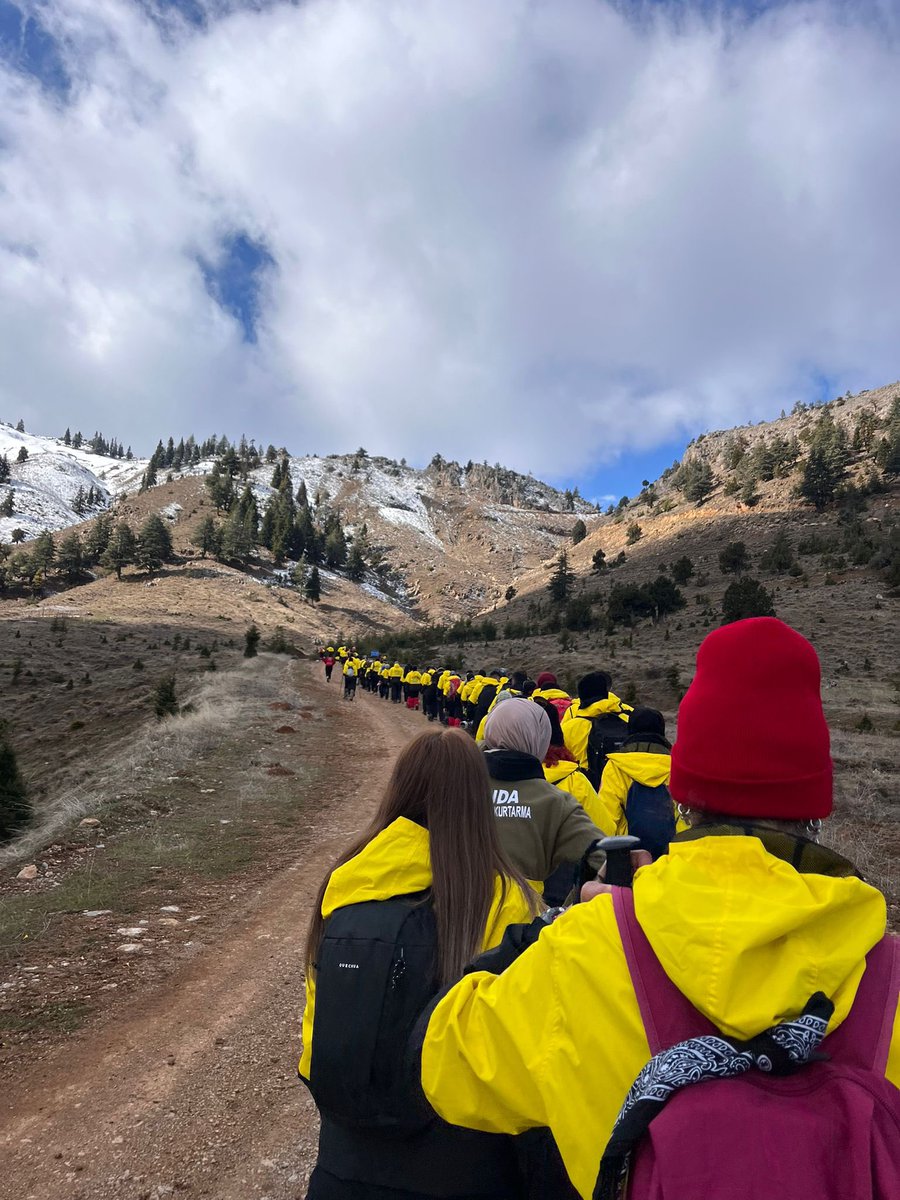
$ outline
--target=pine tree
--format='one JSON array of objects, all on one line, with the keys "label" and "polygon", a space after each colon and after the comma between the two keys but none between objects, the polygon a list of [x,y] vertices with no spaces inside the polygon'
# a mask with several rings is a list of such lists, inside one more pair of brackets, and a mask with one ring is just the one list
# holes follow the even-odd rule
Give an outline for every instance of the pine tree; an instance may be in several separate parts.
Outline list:
[{"label": "pine tree", "polygon": [[352,581],[357,582],[363,579],[366,567],[366,562],[358,542],[354,542],[347,559],[346,570],[347,577]]},{"label": "pine tree", "polygon": [[220,552],[222,539],[220,529],[211,515],[206,515],[195,528],[192,535],[192,542],[201,552],[201,556],[205,558],[209,554],[215,556]]},{"label": "pine tree", "polygon": [[113,530],[112,517],[108,512],[101,512],[95,520],[84,541],[84,556],[86,565],[91,565],[100,561],[110,542]]},{"label": "pine tree", "polygon": [[846,476],[848,455],[846,434],[842,427],[836,425],[830,413],[825,411],[819,418],[810,442],[810,451],[803,469],[798,489],[799,495],[811,503],[819,512],[834,501],[838,487]]},{"label": "pine tree", "polygon": [[343,566],[347,559],[347,546],[345,536],[339,520],[334,520],[326,536],[324,549],[326,565],[336,568]]},{"label": "pine tree", "polygon": [[760,558],[759,563],[759,568],[776,574],[781,574],[789,570],[794,564],[795,560],[791,541],[786,532],[779,530],[773,542]]},{"label": "pine tree", "polygon": [[727,544],[718,556],[719,567],[722,573],[739,574],[746,570],[750,564],[750,558],[746,545],[743,541],[735,541]]},{"label": "pine tree", "polygon": [[558,558],[556,568],[547,585],[547,590],[552,599],[559,604],[565,604],[571,596],[574,588],[575,574],[569,567],[567,553],[563,549]]},{"label": "pine tree", "polygon": [[628,525],[626,541],[629,546],[637,543],[642,538],[642,528],[639,523],[633,522]]},{"label": "pine tree", "polygon": [[58,572],[70,582],[74,583],[82,576],[84,568],[84,554],[82,542],[77,532],[73,531],[62,539],[56,557],[56,567]]},{"label": "pine tree", "polygon": [[16,430],[21,433],[25,433],[25,428],[24,421],[20,418],[16,425]]},{"label": "pine tree", "polygon": [[161,721],[165,716],[178,715],[179,708],[176,691],[175,673],[169,673],[161,678],[155,686],[152,698],[154,708],[157,718]]},{"label": "pine tree", "polygon": [[291,579],[293,584],[298,588],[305,591],[308,573],[308,568],[305,560],[301,559],[295,566],[291,573]]},{"label": "pine tree", "polygon": [[137,565],[151,574],[162,566],[172,555],[172,541],[170,531],[158,514],[151,514],[142,526],[137,539],[135,558]]},{"label": "pine tree", "polygon": [[134,533],[127,521],[120,521],[115,527],[108,544],[100,559],[103,566],[116,572],[117,578],[121,580],[122,568],[135,562],[137,543]]},{"label": "pine tree", "polygon": [[704,458],[694,458],[682,468],[683,474],[682,489],[686,499],[700,505],[705,501],[714,489],[715,485],[715,478],[710,465]]},{"label": "pine tree", "polygon": [[0,505],[0,517],[12,517],[14,513],[14,493],[11,487]]},{"label": "pine tree", "polygon": [[587,535],[587,530],[584,520],[578,519],[573,526],[571,536],[573,545],[577,545],[585,539]]},{"label": "pine tree", "polygon": [[321,582],[318,567],[314,565],[310,571],[306,580],[305,589],[307,599],[313,603],[318,603],[321,599]]},{"label": "pine tree", "polygon": [[694,573],[694,567],[691,559],[686,556],[682,556],[671,565],[671,575],[674,582],[679,585],[687,583]]},{"label": "pine tree", "polygon": [[29,456],[27,448],[23,445],[19,449],[16,460],[21,465],[27,461]]},{"label": "pine tree", "polygon": [[257,656],[258,652],[258,646],[261,636],[258,627],[253,623],[245,632],[245,640],[244,657],[249,658]]},{"label": "pine tree", "polygon": [[743,576],[730,584],[724,595],[722,604],[723,624],[756,616],[775,616],[772,598],[763,585],[751,576]]},{"label": "pine tree", "polygon": [[5,453],[0,456],[0,483],[5,482],[10,478],[11,469],[7,455]]},{"label": "pine tree", "polygon": [[244,565],[251,555],[254,544],[251,521],[249,514],[243,515],[236,504],[222,526],[220,557],[225,561]]},{"label": "pine tree", "polygon": [[33,814],[32,806],[28,799],[24,780],[19,770],[14,750],[7,739],[4,726],[0,723],[0,842],[9,840],[32,820]]},{"label": "pine tree", "polygon": [[81,516],[84,514],[86,506],[85,494],[83,486],[79,485],[72,503],[72,509],[77,515]]},{"label": "pine tree", "polygon": [[157,465],[152,458],[142,476],[139,492],[143,492],[156,485],[158,477],[157,472]]},{"label": "pine tree", "polygon": [[66,446],[71,446],[72,438],[70,429],[71,428],[67,427],[63,436],[63,441]]},{"label": "pine tree", "polygon": [[605,552],[602,548],[598,548],[592,556],[592,573],[597,574],[601,574],[608,566]]},{"label": "pine tree", "polygon": [[56,555],[53,539],[49,531],[45,529],[36,537],[32,550],[32,559],[36,570],[46,575],[53,565]]}]

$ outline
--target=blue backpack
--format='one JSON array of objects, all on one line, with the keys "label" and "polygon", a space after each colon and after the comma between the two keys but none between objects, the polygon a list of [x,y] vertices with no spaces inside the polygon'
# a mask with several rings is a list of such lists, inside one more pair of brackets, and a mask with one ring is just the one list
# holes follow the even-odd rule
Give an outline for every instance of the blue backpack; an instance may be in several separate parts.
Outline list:
[{"label": "blue backpack", "polygon": [[667,851],[669,843],[675,835],[676,827],[673,804],[668,788],[664,783],[653,786],[633,780],[628,791],[624,810],[629,834],[639,838],[643,849],[649,851],[654,860]]}]

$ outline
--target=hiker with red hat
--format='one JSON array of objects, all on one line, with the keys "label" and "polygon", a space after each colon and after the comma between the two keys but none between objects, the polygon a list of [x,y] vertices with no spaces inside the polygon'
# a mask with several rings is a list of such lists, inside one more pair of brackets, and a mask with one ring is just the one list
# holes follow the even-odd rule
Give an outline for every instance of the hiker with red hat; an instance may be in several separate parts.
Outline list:
[{"label": "hiker with red hat", "polygon": [[559,687],[556,675],[547,671],[538,674],[535,681],[536,686],[532,694],[532,698],[541,698],[554,705],[561,721],[571,704],[572,699],[567,692]]},{"label": "hiker with red hat", "polygon": [[716,629],[700,646],[695,677],[681,704],[669,788],[690,828],[674,838],[666,854],[637,868],[632,889],[588,882],[580,903],[513,941],[516,951],[481,961],[438,1001],[423,1032],[421,1079],[425,1095],[440,1116],[453,1124],[502,1134],[549,1126],[578,1194],[603,1200],[625,1195],[631,1200],[725,1200],[895,1200],[900,1193],[900,955],[896,938],[886,935],[886,900],[844,857],[819,842],[821,823],[832,812],[832,766],[817,654],[803,636],[775,618],[753,618]]}]

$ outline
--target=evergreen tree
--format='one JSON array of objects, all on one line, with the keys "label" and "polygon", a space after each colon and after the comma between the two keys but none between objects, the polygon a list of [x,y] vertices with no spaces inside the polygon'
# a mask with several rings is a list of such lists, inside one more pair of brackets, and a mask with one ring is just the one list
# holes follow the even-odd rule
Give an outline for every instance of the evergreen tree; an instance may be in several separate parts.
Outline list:
[{"label": "evergreen tree", "polygon": [[249,658],[257,656],[258,652],[258,646],[261,636],[258,627],[253,623],[245,632],[245,640],[244,657]]},{"label": "evergreen tree", "polygon": [[743,576],[730,584],[724,595],[722,604],[723,624],[756,616],[775,616],[772,598],[761,582],[749,576]]},{"label": "evergreen tree", "polygon": [[772,543],[759,559],[759,568],[772,573],[781,574],[789,570],[794,564],[795,560],[791,541],[786,532],[780,530]]},{"label": "evergreen tree", "polygon": [[211,515],[206,515],[195,528],[192,535],[192,542],[201,552],[203,558],[209,554],[215,556],[221,551],[221,531]]},{"label": "evergreen tree", "polygon": [[573,526],[571,534],[573,545],[577,545],[587,537],[587,530],[584,520],[578,519]]},{"label": "evergreen tree", "polygon": [[25,428],[24,421],[20,418],[16,425],[16,429],[18,432],[25,433]]},{"label": "evergreen tree", "polygon": [[694,567],[691,559],[686,556],[682,556],[671,565],[671,575],[674,582],[679,585],[687,583],[694,573]]},{"label": "evergreen tree", "polygon": [[137,541],[133,531],[127,521],[120,521],[113,531],[108,544],[100,559],[101,564],[108,569],[115,570],[118,579],[121,579],[122,569],[136,561]]},{"label": "evergreen tree", "polygon": [[877,461],[884,474],[893,476],[900,475],[900,396],[894,396],[888,422],[887,434],[880,443],[877,455]]},{"label": "evergreen tree", "polygon": [[20,464],[26,462],[29,456],[27,448],[23,445],[19,449],[16,460]]},{"label": "evergreen tree", "polygon": [[299,508],[309,508],[309,503],[307,489],[305,481],[302,478],[297,490],[296,497],[297,504]]},{"label": "evergreen tree", "polygon": [[628,525],[626,542],[629,546],[637,543],[642,538],[642,528],[636,521]]},{"label": "evergreen tree", "polygon": [[798,489],[799,495],[811,503],[819,512],[833,502],[838,488],[846,476],[848,452],[846,435],[842,427],[836,425],[830,413],[825,412],[818,420],[810,442],[810,451],[803,469]]},{"label": "evergreen tree", "polygon": [[606,559],[606,555],[604,549],[598,548],[592,556],[592,573],[597,574],[601,574],[608,566]]},{"label": "evergreen tree", "polygon": [[99,562],[109,545],[113,530],[112,517],[108,512],[101,512],[95,520],[84,541],[84,556],[86,565],[91,565]]},{"label": "evergreen tree", "polygon": [[26,537],[26,534],[24,530],[20,528],[16,528],[11,531],[10,537],[12,544],[17,544],[25,541]]},{"label": "evergreen tree", "polygon": [[308,568],[305,560],[301,559],[295,566],[291,573],[291,579],[293,584],[299,589],[305,591],[308,573]]},{"label": "evergreen tree", "polygon": [[326,536],[324,549],[326,565],[335,568],[343,566],[347,559],[347,547],[345,535],[339,521],[334,519]]},{"label": "evergreen tree", "polygon": [[218,511],[226,511],[230,509],[234,496],[234,486],[232,478],[221,466],[218,462],[215,462],[205,480],[205,485],[209,493],[212,502]]},{"label": "evergreen tree", "polygon": [[36,570],[45,575],[52,568],[56,555],[53,539],[49,531],[45,529],[37,537],[32,548],[32,559]]},{"label": "evergreen tree", "polygon": [[139,492],[143,492],[156,485],[158,480],[157,466],[152,457],[142,476]]},{"label": "evergreen tree", "polygon": [[84,554],[82,542],[77,532],[72,531],[62,539],[56,557],[56,567],[58,572],[70,582],[77,582],[83,573],[84,567]]},{"label": "evergreen tree", "polygon": [[83,486],[79,485],[72,503],[72,509],[77,515],[81,516],[84,514],[86,506],[85,494]]},{"label": "evergreen tree", "polygon": [[224,561],[244,564],[250,558],[254,544],[251,519],[249,514],[242,514],[239,506],[236,504],[222,526],[220,556]]},{"label": "evergreen tree", "polygon": [[0,483],[5,482],[10,478],[11,469],[7,455],[5,453],[0,456]]},{"label": "evergreen tree", "polygon": [[0,517],[4,517],[8,518],[13,516],[14,512],[14,493],[11,487],[7,492],[6,496],[0,505]]},{"label": "evergreen tree", "polygon": [[350,580],[357,582],[363,579],[365,573],[366,563],[358,542],[354,542],[347,559],[346,570],[347,575]]},{"label": "evergreen tree", "polygon": [[63,436],[63,441],[66,446],[71,446],[72,440],[71,432],[69,427],[67,427]]},{"label": "evergreen tree", "polygon": [[9,840],[30,822],[33,816],[32,806],[28,799],[25,783],[18,767],[15,753],[7,738],[4,725],[0,723],[0,842]]},{"label": "evergreen tree", "polygon": [[547,586],[547,590],[552,599],[558,604],[565,604],[570,598],[574,589],[575,575],[568,565],[567,553],[564,549],[558,557],[557,564]]},{"label": "evergreen tree", "polygon": [[680,487],[686,499],[701,505],[708,497],[715,488],[715,478],[710,465],[705,459],[698,456],[687,459],[674,474],[673,479],[675,486]]},{"label": "evergreen tree", "polygon": [[253,544],[256,545],[259,529],[259,516],[257,503],[251,487],[247,483],[236,503],[236,507],[243,521],[248,522]]},{"label": "evergreen tree", "polygon": [[135,560],[137,565],[151,574],[162,566],[172,555],[172,541],[170,531],[159,515],[154,513],[146,519],[138,535],[135,553]]},{"label": "evergreen tree", "polygon": [[161,678],[156,684],[152,697],[152,701],[157,718],[161,721],[164,717],[178,714],[179,708],[176,691],[176,682],[174,673],[169,673]]},{"label": "evergreen tree", "polygon": [[73,435],[72,440],[72,444],[73,448],[80,449],[83,444],[83,437],[80,431],[77,431],[75,435]]},{"label": "evergreen tree", "polygon": [[314,565],[310,571],[306,580],[305,589],[307,599],[313,603],[318,603],[321,598],[321,582],[318,567]]},{"label": "evergreen tree", "polygon": [[746,545],[743,541],[735,541],[727,544],[725,548],[718,555],[719,568],[723,574],[740,574],[750,566],[750,558]]}]

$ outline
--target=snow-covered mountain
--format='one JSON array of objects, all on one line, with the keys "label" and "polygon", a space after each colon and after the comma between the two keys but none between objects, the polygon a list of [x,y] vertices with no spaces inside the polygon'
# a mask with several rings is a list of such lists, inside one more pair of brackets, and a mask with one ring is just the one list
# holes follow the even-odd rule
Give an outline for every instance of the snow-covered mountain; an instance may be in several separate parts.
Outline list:
[{"label": "snow-covered mountain", "polygon": [[[0,516],[0,541],[8,542],[14,529],[21,529],[29,539],[44,529],[57,530],[81,521],[107,505],[120,492],[138,484],[147,460],[109,458],[67,445],[60,439],[21,432],[9,424],[0,421],[0,456],[6,456],[10,466],[10,478],[0,485],[0,502],[4,501],[10,489],[13,494],[13,516]],[[101,499],[95,510],[79,515],[73,506],[79,493],[86,494],[92,489]],[[23,448],[28,454],[24,462],[17,461]]]}]

